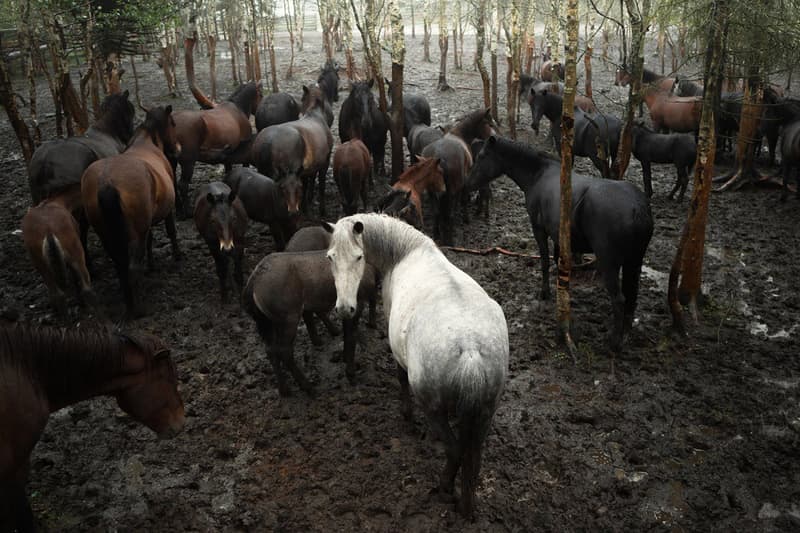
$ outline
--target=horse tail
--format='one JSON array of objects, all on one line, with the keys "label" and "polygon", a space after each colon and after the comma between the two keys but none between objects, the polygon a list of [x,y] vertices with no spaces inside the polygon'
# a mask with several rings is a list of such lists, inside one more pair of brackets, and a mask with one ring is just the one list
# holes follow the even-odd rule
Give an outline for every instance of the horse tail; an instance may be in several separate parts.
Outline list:
[{"label": "horse tail", "polygon": [[461,505],[464,516],[472,517],[475,504],[475,494],[481,463],[482,446],[489,429],[497,398],[502,387],[502,380],[493,380],[489,374],[484,356],[476,350],[470,350],[462,353],[452,378],[457,392],[458,438],[461,450]]},{"label": "horse tail", "polygon": [[123,211],[119,192],[114,186],[106,185],[99,190],[97,194],[98,209],[100,210],[104,229],[99,234],[103,245],[118,268],[126,268],[129,262],[128,235],[127,223]]},{"label": "horse tail", "polygon": [[53,275],[56,285],[63,290],[67,285],[67,267],[64,256],[64,251],[58,238],[53,233],[48,233],[42,243],[42,256],[48,264],[49,268]]}]

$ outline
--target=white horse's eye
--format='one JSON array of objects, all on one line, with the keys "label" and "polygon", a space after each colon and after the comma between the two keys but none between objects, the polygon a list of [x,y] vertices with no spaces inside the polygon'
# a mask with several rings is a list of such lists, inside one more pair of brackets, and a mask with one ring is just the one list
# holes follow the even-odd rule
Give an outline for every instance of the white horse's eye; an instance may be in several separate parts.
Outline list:
[{"label": "white horse's eye", "polygon": [[363,255],[359,255],[356,259],[356,261],[361,261],[363,259]]},{"label": "white horse's eye", "polygon": [[332,262],[333,258],[331,254],[326,254],[327,259]]}]

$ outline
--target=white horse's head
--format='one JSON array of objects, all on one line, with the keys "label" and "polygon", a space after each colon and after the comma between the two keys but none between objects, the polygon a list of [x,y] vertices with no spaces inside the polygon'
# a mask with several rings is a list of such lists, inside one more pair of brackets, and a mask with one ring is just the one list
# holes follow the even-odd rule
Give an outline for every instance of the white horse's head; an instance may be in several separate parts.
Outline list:
[{"label": "white horse's head", "polygon": [[337,299],[335,308],[338,315],[343,318],[352,318],[356,313],[358,302],[358,290],[365,268],[363,237],[364,226],[361,221],[355,220],[351,216],[340,220],[335,226],[323,222],[323,227],[332,233],[332,238],[326,255],[331,263],[337,295]]}]

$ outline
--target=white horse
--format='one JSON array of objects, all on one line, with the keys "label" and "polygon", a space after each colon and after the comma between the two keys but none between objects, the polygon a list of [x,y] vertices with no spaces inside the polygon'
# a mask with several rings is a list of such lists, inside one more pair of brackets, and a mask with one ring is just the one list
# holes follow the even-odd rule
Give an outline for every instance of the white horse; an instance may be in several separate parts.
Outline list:
[{"label": "white horse", "polygon": [[[450,263],[430,238],[398,219],[379,214],[358,214],[341,219],[335,226],[325,225],[334,234],[327,254],[331,261],[337,293],[336,311],[344,317],[353,317],[357,309],[357,291],[366,263],[373,265],[383,276],[383,304],[388,324],[390,345],[397,363],[404,417],[411,418],[410,389],[445,444],[447,461],[439,481],[440,493],[453,495],[456,474],[461,467],[461,497],[459,509],[464,516],[472,517],[481,456],[481,449],[506,380],[509,351],[507,324],[501,307],[468,275]],[[450,416],[458,418],[454,428],[450,426]]]}]

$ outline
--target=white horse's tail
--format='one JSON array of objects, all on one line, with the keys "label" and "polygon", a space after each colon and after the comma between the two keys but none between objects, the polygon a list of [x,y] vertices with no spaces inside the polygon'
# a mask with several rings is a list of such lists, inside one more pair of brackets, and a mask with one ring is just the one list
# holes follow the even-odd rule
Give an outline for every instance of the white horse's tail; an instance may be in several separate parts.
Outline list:
[{"label": "white horse's tail", "polygon": [[488,432],[495,409],[496,403],[503,386],[505,374],[489,365],[487,359],[475,349],[462,354],[453,377],[454,390],[457,391],[458,439],[461,450],[461,511],[465,517],[472,517],[475,505],[475,491],[481,464],[482,444]]}]

